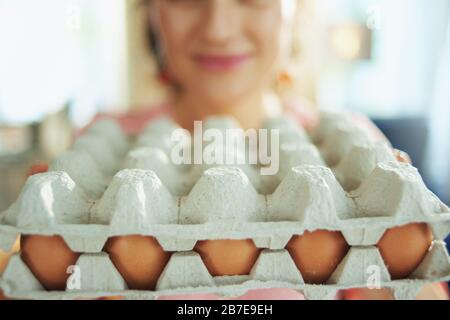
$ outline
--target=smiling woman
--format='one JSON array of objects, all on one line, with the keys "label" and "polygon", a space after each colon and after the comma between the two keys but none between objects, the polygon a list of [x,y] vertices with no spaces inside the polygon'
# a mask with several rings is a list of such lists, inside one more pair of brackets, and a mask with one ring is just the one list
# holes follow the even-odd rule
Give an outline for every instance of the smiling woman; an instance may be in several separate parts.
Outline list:
[{"label": "smiling woman", "polygon": [[[233,101],[243,101],[243,96],[251,105],[262,104],[260,95],[256,92],[275,88],[288,98],[295,90],[298,101],[298,95],[314,101],[314,76],[317,57],[315,37],[305,36],[303,22],[313,34],[319,36],[315,16],[315,1],[293,0],[278,0],[274,1],[260,0],[207,1],[203,0],[144,0],[138,15],[144,12],[144,27],[148,26],[146,40],[149,39],[152,55],[157,62],[162,80],[178,90],[176,97],[178,107],[182,104],[197,105],[196,99],[207,105],[210,112],[224,112]],[[149,71],[142,68],[148,63],[133,45],[130,59],[131,89],[141,88],[130,93],[131,100],[134,105],[143,105],[142,100],[154,98],[155,92],[150,93],[148,85],[144,86],[144,82],[148,83]],[[140,17],[131,15],[129,19],[133,23],[134,33],[140,33],[135,29]],[[198,118],[206,114],[197,110]],[[262,117],[256,111],[255,118]],[[249,127],[258,123],[254,121]]]},{"label": "smiling woman", "polygon": [[[263,116],[261,112],[262,93],[268,86],[276,70],[275,66],[281,52],[282,10],[282,1],[252,0],[242,1],[216,0],[212,1],[196,0],[153,0],[148,2],[151,26],[157,35],[159,52],[162,52],[166,70],[179,89],[177,105],[180,113],[178,119],[182,119],[187,128],[195,118],[200,119],[209,114],[228,113],[232,108],[236,112],[246,112],[253,115],[254,122],[246,125],[250,127],[259,124]],[[247,108],[240,108],[243,103]]]},{"label": "smiling woman", "polygon": [[[116,116],[129,135],[137,134],[153,119],[159,129],[177,126],[164,120],[158,125],[158,117],[164,115],[191,132],[197,121],[202,121],[211,116],[233,117],[246,130],[258,130],[273,114],[289,113],[293,120],[279,125],[287,127],[295,139],[293,128],[299,129],[295,122],[300,122],[309,130],[314,123],[301,112],[310,111],[297,93],[295,97],[296,108],[286,103],[285,96],[274,94],[274,87],[280,89],[294,82],[285,68],[289,58],[302,56],[307,49],[294,43],[288,31],[293,25],[314,43],[319,37],[305,12],[295,6],[316,0],[147,0],[142,8],[129,7],[140,0],[118,0],[124,5],[120,23],[110,18],[114,27],[100,36],[89,33],[92,42],[103,37],[114,43],[118,24],[122,29],[120,36],[129,33],[121,48],[102,47],[99,60],[107,67],[113,67],[102,75],[95,73],[97,65],[93,65],[87,85],[96,84],[109,75],[125,80],[130,95],[136,84],[150,96],[158,95],[159,90],[151,89],[148,79],[153,78],[135,54],[150,57],[147,51],[135,46],[134,29],[130,28],[136,21],[130,16],[124,21],[125,13],[138,12],[147,18],[145,28],[150,27],[153,50],[160,60],[159,67],[174,88],[169,100],[160,107],[141,113]],[[117,269],[130,289],[154,288],[171,254],[153,238],[127,235],[117,237],[105,247]],[[296,235],[285,248],[307,283],[325,283],[350,248],[341,233],[320,230]],[[252,189],[250,180],[240,171],[221,169],[217,175],[205,175],[207,183],[190,193],[189,199],[201,199],[199,203],[191,200],[185,208],[196,208],[213,203],[232,189],[239,195],[237,206],[234,198],[223,197],[222,201],[218,201],[220,208],[212,210],[212,214],[220,212],[220,224],[235,223],[234,211],[241,212],[254,197],[265,203],[265,198]],[[260,245],[250,239],[221,239],[228,235],[218,234],[217,239],[203,238],[194,247],[210,274],[216,276],[248,275],[259,257]],[[286,288],[272,289],[251,291],[239,299],[303,299],[303,294]],[[40,252],[28,238],[22,240],[22,258],[34,274],[42,273],[42,265],[36,257]],[[44,285],[49,288],[63,288],[67,276],[63,272],[68,263],[73,264],[77,257],[67,246],[56,245],[56,252],[65,251],[67,259],[56,270],[62,277]],[[93,154],[104,166],[106,160],[115,162],[113,152],[101,152],[111,141],[96,140]],[[395,231],[382,237],[379,246],[384,260],[394,260],[400,256],[382,245],[396,235]],[[367,126],[375,141],[384,138],[368,120],[354,117],[361,126]],[[294,18],[300,10],[308,24],[307,28],[299,28]],[[153,248],[144,261],[139,253],[151,244]],[[140,68],[148,81],[138,81],[135,73]],[[414,267],[423,256],[423,252],[410,258]],[[125,64],[128,72],[121,76],[116,64]],[[205,299],[217,297],[200,294],[189,298]],[[410,272],[410,265],[399,271],[401,277]],[[97,0],[105,4],[105,13],[111,6],[110,0]],[[355,291],[358,297],[368,297],[364,289]],[[428,236],[419,248],[425,250],[429,247]],[[46,238],[41,241],[46,249],[52,249]],[[255,210],[251,204],[245,212],[251,216]],[[409,229],[401,229],[417,240],[420,236],[414,236]],[[214,129],[221,129],[221,123],[212,121]],[[168,159],[162,150],[156,149],[164,157],[163,162],[168,163]],[[183,209],[187,216],[192,216],[190,209]],[[132,210],[137,207],[130,203],[126,208]],[[95,134],[95,127],[91,127],[88,134]],[[120,59],[110,59],[119,52]],[[106,93],[112,93],[116,87],[112,86]],[[202,216],[199,223],[209,221]],[[305,74],[295,68],[294,73]],[[102,128],[109,128],[107,120]],[[75,145],[82,148],[82,140]],[[113,173],[113,166],[106,171]],[[114,133],[120,130],[114,125]],[[439,292],[447,294],[438,286]],[[358,130],[356,134],[366,135]],[[104,157],[97,157],[99,151]]]},{"label": "smiling woman", "polygon": [[[272,0],[148,0],[145,7],[151,30],[151,41],[155,52],[160,61],[159,66],[173,85],[177,88],[173,96],[173,100],[168,109],[173,118],[183,127],[192,131],[195,120],[202,120],[211,115],[224,115],[231,116],[238,120],[244,129],[259,128],[268,114],[268,110],[265,99],[265,94],[272,90],[274,80],[283,69],[284,59],[292,54],[292,44],[286,31],[290,22],[283,9],[289,3],[298,5],[304,1]],[[273,291],[271,298],[301,298],[300,294],[287,290]],[[314,39],[313,28],[303,30]],[[262,298],[261,293],[257,292],[250,298]],[[202,299],[206,296],[198,295],[196,299]],[[279,100],[279,106],[283,107],[283,101]],[[225,251],[218,248],[217,252]]]}]

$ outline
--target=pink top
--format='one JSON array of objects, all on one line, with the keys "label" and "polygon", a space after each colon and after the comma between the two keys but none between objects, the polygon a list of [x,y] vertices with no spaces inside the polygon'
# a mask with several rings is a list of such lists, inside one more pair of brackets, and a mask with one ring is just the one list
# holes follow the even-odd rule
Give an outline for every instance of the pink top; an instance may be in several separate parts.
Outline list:
[{"label": "pink top", "polygon": [[[77,135],[82,133],[93,123],[103,118],[111,118],[116,119],[121,126],[124,132],[129,135],[137,135],[152,121],[163,116],[173,116],[173,109],[167,104],[163,104],[163,105],[126,114],[120,114],[100,113],[95,116],[91,123],[79,131]],[[285,113],[289,114],[303,127],[308,130],[310,130],[318,123],[318,114],[316,110],[297,101],[285,102]],[[377,140],[387,140],[381,132],[366,116],[356,113],[352,113],[351,115],[354,121],[369,129],[373,136]]]}]

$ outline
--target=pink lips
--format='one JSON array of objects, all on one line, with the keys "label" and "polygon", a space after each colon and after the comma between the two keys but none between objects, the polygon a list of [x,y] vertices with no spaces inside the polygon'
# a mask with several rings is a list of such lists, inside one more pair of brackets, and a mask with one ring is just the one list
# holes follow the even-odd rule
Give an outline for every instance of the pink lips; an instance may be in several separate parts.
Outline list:
[{"label": "pink lips", "polygon": [[227,71],[232,70],[242,65],[250,59],[250,55],[246,54],[232,55],[206,55],[200,54],[194,56],[194,60],[203,68],[210,71]]}]

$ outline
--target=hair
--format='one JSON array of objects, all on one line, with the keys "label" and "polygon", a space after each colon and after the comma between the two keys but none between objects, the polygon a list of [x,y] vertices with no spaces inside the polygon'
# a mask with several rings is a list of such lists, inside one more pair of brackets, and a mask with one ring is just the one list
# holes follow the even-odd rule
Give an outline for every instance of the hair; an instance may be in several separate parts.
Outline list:
[{"label": "hair", "polygon": [[[165,68],[164,60],[162,51],[159,38],[157,33],[152,26],[148,17],[145,26],[146,30],[145,31],[146,44],[149,51],[149,53],[153,55],[158,68],[162,72]],[[139,9],[145,8],[143,9],[148,11],[148,7],[152,0],[140,0],[138,3]]]}]

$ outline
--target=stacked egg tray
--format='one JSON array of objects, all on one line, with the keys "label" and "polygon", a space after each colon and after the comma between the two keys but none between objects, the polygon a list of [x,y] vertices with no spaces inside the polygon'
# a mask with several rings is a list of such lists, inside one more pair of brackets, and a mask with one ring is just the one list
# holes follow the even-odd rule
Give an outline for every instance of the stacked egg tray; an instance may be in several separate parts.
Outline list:
[{"label": "stacked egg tray", "polygon": [[[152,122],[138,137],[126,137],[113,120],[102,120],[93,125],[74,143],[73,148],[50,164],[49,172],[30,177],[16,202],[0,216],[0,248],[9,251],[19,235],[60,235],[73,252],[81,253],[76,265],[81,269],[80,287],[48,292],[23,261],[19,253],[13,256],[0,279],[0,287],[8,297],[39,299],[57,299],[92,298],[118,295],[128,299],[153,299],[163,295],[191,293],[214,293],[224,297],[239,296],[252,289],[273,288],[291,288],[304,294],[307,299],[329,299],[340,289],[367,287],[370,266],[379,266],[380,287],[391,289],[396,299],[413,299],[425,284],[450,280],[450,260],[443,240],[450,231],[450,210],[427,189],[417,170],[410,165],[398,162],[388,144],[374,141],[365,129],[358,126],[345,114],[323,112],[318,128],[308,134],[288,117],[271,118],[266,123],[266,130],[278,129],[280,142],[280,169],[276,175],[262,176],[258,165],[176,165],[169,159],[175,142],[170,137],[177,127],[171,120],[163,118]],[[131,290],[104,250],[108,238],[127,235],[142,235],[155,237],[164,250],[171,253],[170,259],[159,277],[154,290]],[[315,230],[340,231],[349,246],[348,252],[326,282],[321,284],[306,283],[286,247],[291,237]],[[376,245],[387,229],[411,223],[427,223],[432,231],[434,240],[425,257],[414,271],[405,279],[393,280]],[[195,246],[199,240],[250,239],[261,251],[249,274],[232,276],[211,276]],[[238,125],[229,118],[209,118],[204,128],[233,129]]]}]

